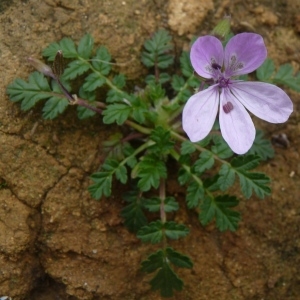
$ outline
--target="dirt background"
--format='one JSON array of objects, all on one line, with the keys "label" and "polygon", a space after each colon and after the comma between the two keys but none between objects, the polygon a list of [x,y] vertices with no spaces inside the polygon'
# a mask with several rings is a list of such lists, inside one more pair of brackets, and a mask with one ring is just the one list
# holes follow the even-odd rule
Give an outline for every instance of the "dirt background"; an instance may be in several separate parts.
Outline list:
[{"label": "dirt background", "polygon": [[[134,81],[145,75],[146,71],[139,61],[142,44],[156,30],[162,27],[168,29],[173,35],[177,53],[187,48],[192,35],[208,34],[224,15],[232,15],[232,28],[235,33],[246,31],[257,32],[264,37],[270,57],[274,59],[277,65],[289,62],[298,70],[300,65],[300,0],[227,1],[197,0],[43,0],[0,0],[0,187],[0,297],[6,295],[16,299],[46,300],[83,299],[149,300],[160,299],[158,293],[149,292],[148,277],[139,271],[139,264],[153,248],[142,244],[123,227],[120,211],[124,205],[121,198],[126,187],[116,186],[113,197],[98,202],[90,198],[86,189],[89,184],[88,178],[100,161],[102,140],[118,127],[107,128],[102,125],[100,118],[79,122],[72,109],[55,121],[42,121],[40,108],[24,113],[9,100],[5,93],[6,86],[17,77],[27,78],[32,69],[26,62],[26,58],[31,55],[41,59],[41,51],[50,43],[70,35],[76,42],[87,32],[91,33],[97,45],[107,45],[117,63],[128,63],[118,69]],[[200,225],[194,212],[185,210],[184,191],[171,179],[168,185],[168,193],[177,195],[182,207],[181,213],[174,217],[190,227],[192,233],[183,241],[171,243],[173,247],[191,257],[194,262],[193,270],[178,270],[186,284],[184,290],[172,299],[202,300],[223,299],[300,300],[300,201],[299,118],[300,96],[290,90],[286,90],[294,101],[294,112],[288,122],[282,125],[272,125],[255,119],[258,126],[264,130],[269,138],[280,133],[286,134],[289,141],[288,147],[275,147],[276,156],[259,168],[272,177],[272,195],[263,201],[254,197],[248,201],[242,201],[238,208],[244,217],[236,233],[219,233],[212,224],[205,228]]]}]

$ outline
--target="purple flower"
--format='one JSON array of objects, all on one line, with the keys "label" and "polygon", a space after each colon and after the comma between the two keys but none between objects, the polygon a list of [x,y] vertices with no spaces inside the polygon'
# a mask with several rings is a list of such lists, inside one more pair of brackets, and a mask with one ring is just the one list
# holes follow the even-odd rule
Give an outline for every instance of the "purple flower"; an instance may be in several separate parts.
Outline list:
[{"label": "purple flower", "polygon": [[212,128],[219,108],[219,119],[221,132],[223,137],[233,151],[238,154],[243,154],[247,152],[253,144],[255,136],[255,128],[251,118],[245,108],[258,117],[272,123],[281,123],[287,120],[293,109],[292,101],[284,91],[276,86],[269,83],[234,80],[234,77],[252,72],[260,66],[264,61],[267,55],[267,51],[262,38],[260,35],[251,33],[241,33],[231,38],[224,49],[220,40],[213,36],[205,36],[198,38],[192,46],[190,55],[192,65],[196,72],[202,77],[213,83],[210,87],[193,95],[187,102],[183,110],[183,118],[182,122],[183,128],[192,142],[200,141],[208,135]]}]

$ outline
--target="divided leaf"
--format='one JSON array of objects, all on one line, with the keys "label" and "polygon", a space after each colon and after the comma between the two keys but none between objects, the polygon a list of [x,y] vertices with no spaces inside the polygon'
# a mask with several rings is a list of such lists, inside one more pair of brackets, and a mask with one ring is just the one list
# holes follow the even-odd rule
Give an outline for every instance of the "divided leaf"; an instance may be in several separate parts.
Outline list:
[{"label": "divided leaf", "polygon": [[183,287],[183,282],[172,269],[168,263],[164,262],[163,266],[160,268],[158,272],[155,276],[150,282],[150,283],[152,290],[160,290],[160,293],[162,297],[172,297],[173,295],[173,290],[181,291]]},{"label": "divided leaf", "polygon": [[173,63],[174,57],[167,53],[174,48],[171,43],[171,37],[167,31],[163,29],[157,31],[151,39],[147,40],[144,44],[146,51],[142,52],[142,56],[141,58],[143,63],[148,67],[152,67],[156,65],[162,69],[166,68]]},{"label": "divided leaf", "polygon": [[70,80],[74,79],[88,70],[89,70],[90,66],[87,62],[80,60],[75,60],[71,62],[70,62],[64,72],[62,76],[62,78],[67,79],[65,80]]},{"label": "divided leaf", "polygon": [[213,137],[213,141],[215,145],[214,144],[211,148],[212,152],[219,156],[222,159],[226,159],[232,156],[233,154],[232,150],[230,148],[223,138],[223,137],[216,135],[214,136]]},{"label": "divided leaf", "polygon": [[275,75],[273,81],[274,79],[274,83],[281,84],[283,84],[298,92],[300,92],[300,76],[294,76],[294,72],[293,68],[291,64],[284,64],[279,67],[278,71]]},{"label": "divided leaf", "polygon": [[96,52],[96,56],[92,58],[92,64],[96,71],[100,72],[103,75],[108,75],[111,69],[111,63],[110,65],[111,56],[106,47],[102,46],[98,48]]},{"label": "divided leaf", "polygon": [[26,111],[33,107],[40,100],[50,98],[52,95],[52,91],[47,80],[44,75],[38,72],[33,72],[29,77],[28,82],[18,78],[10,84],[7,88],[7,92],[10,97],[10,100],[14,102],[21,102],[21,109]]},{"label": "divided leaf", "polygon": [[240,221],[240,213],[233,210],[230,208],[237,206],[238,202],[237,198],[233,196],[223,195],[215,198],[211,197],[205,197],[201,205],[201,211],[199,215],[199,219],[204,226],[214,218],[216,219],[216,225],[219,230],[222,231],[228,230],[233,231],[237,230],[239,219]]},{"label": "divided leaf", "polygon": [[[145,208],[149,210],[151,212],[156,212],[160,211],[161,207],[161,199],[157,197],[152,197],[154,198],[146,199],[146,200],[144,204]],[[168,213],[170,212],[177,211],[179,207],[179,205],[177,201],[176,201],[174,197],[166,197],[164,201],[164,206],[163,204],[164,211]]]},{"label": "divided leaf", "polygon": [[99,75],[95,73],[91,73],[85,78],[85,82],[83,85],[83,89],[86,91],[93,91],[97,88],[102,86],[106,81],[105,78],[100,77]]},{"label": "divided leaf", "polygon": [[257,78],[261,81],[265,81],[266,82],[270,81],[271,78],[275,70],[275,65],[272,59],[268,58],[264,61],[264,62],[256,71]]},{"label": "divided leaf", "polygon": [[195,172],[199,174],[203,173],[206,169],[209,169],[213,167],[214,163],[214,159],[213,154],[209,151],[203,151],[200,155],[198,160],[195,162],[194,166]]},{"label": "divided leaf", "polygon": [[76,58],[79,56],[78,55],[74,41],[70,38],[64,37],[60,42],[56,43],[51,43],[47,48],[43,50],[43,56],[48,57],[48,60],[53,61],[56,55],[58,50],[60,50],[63,52],[63,56],[66,58]]},{"label": "divided leaf", "polygon": [[137,233],[137,237],[143,242],[145,243],[148,242],[153,244],[158,243],[162,240],[163,236],[163,230],[162,232],[163,225],[161,221],[159,219],[158,221],[152,222],[147,225],[142,227]]},{"label": "divided leaf", "polygon": [[115,159],[107,159],[102,166],[101,171],[95,173],[90,176],[91,180],[95,182],[87,189],[91,192],[92,197],[98,200],[103,196],[110,196],[111,193],[112,177],[114,174],[118,180],[123,183],[127,183],[127,171],[125,167]]},{"label": "divided leaf", "polygon": [[49,98],[45,104],[43,108],[43,118],[46,119],[53,119],[55,118],[64,111],[69,104],[69,102],[66,98],[54,96],[50,98]]},{"label": "divided leaf", "polygon": [[78,45],[77,51],[78,51],[79,56],[85,59],[89,59],[93,49],[94,44],[94,40],[92,36],[89,34],[85,34],[81,39]]},{"label": "divided leaf", "polygon": [[154,277],[150,282],[152,290],[159,290],[162,297],[173,297],[173,290],[182,290],[183,285],[182,281],[171,268],[170,262],[179,267],[188,268],[192,268],[193,265],[190,258],[168,247],[165,251],[159,250],[149,256],[146,260],[142,262],[142,271],[147,273],[151,273],[158,270]]},{"label": "divided leaf", "polygon": [[124,196],[124,198],[129,204],[122,209],[121,214],[121,215],[124,219],[124,223],[127,228],[132,232],[136,232],[141,229],[141,228],[147,224],[147,219],[143,211],[143,203],[144,199],[139,196],[138,192],[130,192]]},{"label": "divided leaf", "polygon": [[164,223],[162,223],[159,219],[158,221],[152,222],[149,224],[143,227],[138,231],[137,236],[143,242],[149,242],[153,244],[156,243],[160,242],[163,238],[164,235],[169,238],[172,239],[178,239],[181,237],[185,237],[189,232],[189,230],[185,225],[176,223],[176,222],[171,221]]},{"label": "divided leaf", "polygon": [[106,124],[111,124],[115,122],[119,125],[122,125],[128,118],[131,112],[132,108],[132,107],[126,104],[118,103],[115,103],[108,105],[104,111],[103,112],[103,122]]},{"label": "divided leaf", "polygon": [[246,198],[250,198],[253,191],[255,192],[258,197],[263,198],[267,195],[269,195],[271,191],[269,186],[270,180],[265,174],[257,172],[248,172],[259,165],[260,157],[256,155],[245,155],[243,156],[239,156],[232,159],[231,164],[226,165],[224,164],[221,168],[219,172],[218,184],[219,184],[221,190],[225,190],[233,184],[235,179],[235,175],[238,175],[242,192]]},{"label": "divided leaf", "polygon": [[144,156],[142,160],[138,163],[136,167],[137,169],[137,176],[140,178],[138,182],[138,186],[142,191],[146,191],[150,190],[151,187],[158,188],[160,181],[161,178],[166,178],[167,176],[167,171],[165,163],[162,161],[157,157],[153,155],[146,155],[148,156]]},{"label": "divided leaf", "polygon": [[194,153],[196,150],[195,144],[187,140],[183,142],[182,142],[180,150],[181,155],[184,155]]},{"label": "divided leaf", "polygon": [[274,157],[274,149],[270,140],[268,140],[264,138],[264,134],[262,130],[257,130],[256,133],[255,139],[253,144],[249,151],[248,150],[247,154],[255,154],[259,156],[262,160],[266,160]]},{"label": "divided leaf", "polygon": [[187,189],[186,201],[187,203],[188,208],[194,208],[198,206],[200,201],[203,199],[205,191],[204,190],[202,183],[201,184],[198,182],[194,181],[190,183]]},{"label": "divided leaf", "polygon": [[169,150],[173,148],[174,144],[175,143],[171,140],[171,136],[169,130],[165,130],[162,126],[157,126],[152,132],[149,138],[155,142],[155,144],[149,147],[149,150],[153,153],[160,155],[166,154]]}]

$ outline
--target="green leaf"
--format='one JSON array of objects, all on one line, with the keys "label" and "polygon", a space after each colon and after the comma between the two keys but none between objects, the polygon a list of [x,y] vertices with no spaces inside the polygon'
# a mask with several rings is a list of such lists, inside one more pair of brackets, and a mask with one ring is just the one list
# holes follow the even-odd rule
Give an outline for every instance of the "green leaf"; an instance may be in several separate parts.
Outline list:
[{"label": "green leaf", "polygon": [[182,72],[185,77],[190,77],[194,74],[194,70],[191,64],[190,59],[190,53],[186,51],[183,51],[181,56],[180,59],[180,63]]},{"label": "green leaf", "polygon": [[265,174],[256,172],[250,172],[248,171],[258,166],[260,161],[260,157],[256,155],[245,155],[233,158],[230,165],[223,165],[219,173],[220,176],[218,180],[218,183],[221,189],[224,190],[231,186],[234,182],[235,174],[237,174],[239,178],[242,192],[246,198],[250,198],[254,190],[258,197],[263,198],[267,195],[269,195],[271,191],[269,186],[270,180]]},{"label": "green leaf", "polygon": [[[156,212],[160,211],[161,207],[161,199],[157,197],[153,197],[151,198],[146,200],[143,206],[151,212]],[[168,213],[171,212],[177,211],[179,208],[179,206],[174,197],[166,197],[164,201],[164,206],[163,204],[164,211]]]},{"label": "green leaf", "polygon": [[55,118],[65,110],[69,103],[67,99],[62,97],[52,96],[54,97],[49,98],[45,104],[43,108],[43,118],[46,119],[53,119]]},{"label": "green leaf", "polygon": [[182,89],[177,95],[177,97],[179,101],[180,104],[185,104],[190,97],[192,96],[192,92],[188,89]]},{"label": "green leaf", "polygon": [[177,201],[176,201],[174,197],[166,197],[164,203],[164,211],[168,213],[176,211],[179,209],[179,205]]},{"label": "green leaf", "polygon": [[175,251],[171,248],[167,246],[166,251],[160,250],[148,256],[147,260],[142,262],[142,271],[147,273],[151,273],[158,270],[154,277],[150,282],[151,286],[153,290],[160,290],[161,296],[166,297],[173,297],[173,290],[182,290],[183,284],[182,280],[174,273],[170,266],[170,262],[179,267],[188,268],[192,268],[193,265],[190,258],[180,253]]},{"label": "green leaf", "polygon": [[103,122],[106,124],[111,124],[115,122],[119,125],[122,125],[128,118],[132,110],[132,107],[126,104],[118,103],[114,103],[109,105],[108,105],[104,111],[103,112]]},{"label": "green leaf", "polygon": [[167,262],[164,262],[163,266],[159,270],[158,272],[155,276],[150,282],[150,283],[152,290],[160,290],[160,293],[162,297],[172,297],[173,295],[173,290],[181,291],[183,286],[183,282],[176,274],[171,268]]},{"label": "green leaf", "polygon": [[180,185],[182,185],[186,184],[190,179],[192,174],[191,175],[191,171],[186,169],[187,168],[181,168],[179,169],[178,178],[178,183],[179,181]]},{"label": "green leaf", "polygon": [[192,268],[193,266],[193,264],[189,257],[182,254],[176,251],[170,247],[167,247],[166,250],[166,254],[169,261],[178,267],[185,268]]},{"label": "green leaf", "polygon": [[157,83],[151,83],[147,86],[146,91],[146,95],[153,103],[157,103],[160,100],[165,97],[165,91],[162,87],[161,84]]},{"label": "green leaf", "polygon": [[266,81],[266,82],[270,81],[271,77],[275,70],[275,66],[273,60],[269,58],[267,58],[264,62],[256,71],[257,78],[261,81]]},{"label": "green leaf", "polygon": [[138,192],[135,191],[128,193],[124,196],[124,198],[129,204],[121,210],[121,215],[124,219],[124,223],[127,228],[132,232],[136,232],[141,229],[141,228],[147,224],[147,219],[143,211],[143,198],[140,197]]},{"label": "green leaf", "polygon": [[50,87],[48,82],[46,78],[42,74],[38,72],[33,72],[29,77],[28,82],[18,78],[10,84],[7,88],[7,92],[10,97],[10,100],[14,102],[21,102],[21,109],[26,111],[33,107],[40,100],[49,98],[52,96]]},{"label": "green leaf", "polygon": [[187,190],[186,200],[188,208],[194,208],[198,206],[201,199],[202,200],[204,196],[204,190],[203,185],[198,182],[191,182],[188,187]]},{"label": "green leaf", "polygon": [[199,159],[195,162],[194,167],[196,173],[200,174],[204,172],[204,171],[213,167],[214,163],[214,159],[213,154],[209,151],[204,151],[199,155]]},{"label": "green leaf", "polygon": [[138,231],[137,236],[143,242],[149,242],[153,244],[161,241],[164,235],[171,239],[178,239],[181,237],[185,237],[189,232],[189,230],[185,225],[176,223],[177,222],[169,221],[171,222],[162,223],[159,219],[159,221],[152,222],[149,224],[143,227]]},{"label": "green leaf", "polygon": [[153,244],[157,243],[161,241],[163,237],[163,230],[162,232],[163,225],[161,221],[160,220],[158,221],[152,222],[147,225],[143,226],[137,233],[137,237],[144,243],[148,242]]},{"label": "green leaf", "polygon": [[[96,115],[96,112],[86,107],[80,106],[78,104],[77,109],[77,114],[79,119],[82,120],[92,117]],[[90,105],[93,105],[93,103],[90,103]]]},{"label": "green leaf", "polygon": [[154,153],[158,155],[162,155],[168,153],[168,151],[174,147],[174,141],[171,140],[170,130],[166,130],[162,127],[161,126],[157,126],[152,132],[150,136],[150,139],[154,141],[156,143],[148,148],[151,153]]},{"label": "green leaf", "polygon": [[90,191],[91,196],[97,200],[99,200],[103,195],[108,197],[111,193],[112,177],[113,173],[108,171],[101,171],[103,172],[98,172],[91,175],[91,180],[95,183],[88,187],[89,193]]},{"label": "green leaf", "polygon": [[150,190],[151,187],[158,188],[160,181],[161,178],[166,178],[167,176],[167,171],[165,163],[158,158],[158,157],[151,155],[147,155],[138,163],[136,167],[137,169],[137,176],[140,178],[138,182],[138,186],[142,191],[146,191]]},{"label": "green leaf", "polygon": [[204,226],[214,218],[216,219],[216,225],[219,230],[222,231],[228,230],[233,231],[237,230],[239,219],[240,221],[240,213],[232,210],[231,208],[238,205],[238,201],[236,197],[225,195],[214,197],[205,197],[201,205],[201,211],[199,215],[199,219]]},{"label": "green leaf", "polygon": [[180,237],[184,237],[189,233],[189,229],[183,224],[179,224],[173,221],[168,221],[170,222],[166,222],[163,227],[164,227],[165,233],[166,236],[171,239],[179,239]]},{"label": "green leaf", "polygon": [[114,89],[110,89],[107,94],[106,102],[108,103],[123,102],[123,98],[124,99],[130,98],[129,97],[126,93],[122,92],[119,91]]},{"label": "green leaf", "polygon": [[169,74],[163,72],[159,74],[159,75],[157,80],[156,76],[151,74],[146,76],[145,81],[148,85],[152,84],[156,84],[157,83],[161,85],[169,81],[170,81],[171,78]]},{"label": "green leaf", "polygon": [[89,92],[93,91],[99,87],[100,87],[106,82],[105,78],[103,78],[99,77],[99,75],[95,73],[90,73],[85,79],[85,83],[83,84],[83,88],[85,91],[89,91]]},{"label": "green leaf", "polygon": [[91,55],[94,44],[94,41],[91,35],[89,34],[85,34],[87,35],[83,36],[78,45],[78,48],[77,48],[79,56],[86,59],[89,59],[90,55]]},{"label": "green leaf", "polygon": [[293,68],[291,64],[283,64],[285,65],[281,65],[278,71],[275,75],[273,81],[274,79],[274,83],[281,84],[283,84],[298,92],[300,92],[300,77],[298,76],[294,76],[294,72]]},{"label": "green leaf", "polygon": [[187,140],[183,142],[182,142],[180,150],[181,155],[184,155],[194,153],[196,150],[195,144]]},{"label": "green leaf", "polygon": [[171,55],[167,54],[173,47],[171,44],[171,37],[166,30],[162,29],[157,32],[154,35],[150,40],[147,40],[144,44],[146,51],[142,52],[142,56],[141,59],[145,66],[150,67],[157,65],[158,67],[163,69],[166,68],[172,64],[174,59]]},{"label": "green leaf", "polygon": [[142,271],[149,274],[152,273],[163,266],[165,258],[162,250],[159,250],[155,252],[148,256],[147,260],[142,261]]},{"label": "green leaf", "polygon": [[116,169],[115,174],[116,178],[122,183],[125,184],[127,181],[127,170],[125,166],[121,165],[118,165],[120,166]]},{"label": "green leaf", "polygon": [[103,196],[101,195],[110,196],[111,192],[112,177],[115,173],[116,178],[122,182],[122,183],[126,183],[127,179],[127,172],[125,167],[116,160],[114,159],[109,159],[111,158],[105,160],[104,164],[102,166],[101,171],[95,173],[90,176],[91,180],[95,182],[88,188],[93,198],[97,199],[98,200]]},{"label": "green leaf", "polygon": [[131,96],[130,98],[129,96],[130,103],[132,107],[132,110],[131,117],[140,124],[143,124],[146,120],[146,116],[148,115],[149,109],[144,101],[140,97],[136,96]]},{"label": "green leaf", "polygon": [[112,83],[119,89],[121,89],[125,87],[126,83],[126,79],[125,75],[121,74],[118,74],[113,78]]},{"label": "green leaf", "polygon": [[174,90],[178,92],[179,91],[180,91],[183,86],[184,86],[185,82],[184,78],[178,75],[173,75],[172,79],[171,84]]},{"label": "green leaf", "polygon": [[74,42],[71,38],[67,38],[65,37],[58,43],[53,43],[48,46],[43,52],[43,56],[48,57],[49,61],[53,61],[55,57],[58,50],[60,50],[63,52],[63,56],[66,58],[77,58],[78,56]]},{"label": "green leaf", "polygon": [[221,136],[216,135],[214,136],[213,137],[213,141],[215,145],[214,144],[211,148],[212,152],[219,156],[222,159],[226,159],[232,156],[233,154],[232,150],[230,149],[228,145],[225,141]]},{"label": "green leaf", "polygon": [[92,63],[93,67],[99,72],[103,75],[108,75],[111,69],[111,63],[110,65],[111,56],[108,51],[106,47],[102,46],[101,47],[97,49],[95,58],[93,56]]},{"label": "green leaf", "polygon": [[78,60],[76,60],[69,63],[62,76],[63,79],[69,80],[73,79],[81,75],[88,70],[90,69],[89,64],[84,61]]},{"label": "green leaf", "polygon": [[230,165],[224,164],[223,164],[219,172],[219,177],[217,182],[219,186],[219,188],[223,191],[227,190],[230,187],[234,184],[235,178],[235,172],[231,167]]},{"label": "green leaf", "polygon": [[264,134],[263,131],[259,130],[256,131],[256,136],[253,144],[251,148],[246,154],[246,155],[251,154],[255,154],[259,156],[262,160],[266,160],[270,158],[273,158],[275,153],[274,154],[274,149],[271,142],[268,140],[264,138]]},{"label": "green leaf", "polygon": [[209,135],[205,137],[205,138],[198,142],[196,144],[202,147],[206,147],[211,141],[212,137]]},{"label": "green leaf", "polygon": [[268,185],[270,182],[270,178],[266,176],[266,175],[262,173],[246,172],[238,173],[238,174],[242,191],[245,197],[249,199],[252,195],[253,190],[259,198],[263,198],[268,195],[270,195],[271,191],[270,187]]},{"label": "green leaf", "polygon": [[151,273],[162,267],[164,263],[165,258],[164,253],[162,250],[158,250],[158,251],[148,256],[147,260],[143,261],[142,264],[142,271],[146,273]]},{"label": "green leaf", "polygon": [[259,165],[260,161],[260,157],[255,155],[245,155],[241,156],[238,156],[232,159],[231,164],[232,167],[236,169],[234,170],[241,171],[247,171],[253,169]]}]

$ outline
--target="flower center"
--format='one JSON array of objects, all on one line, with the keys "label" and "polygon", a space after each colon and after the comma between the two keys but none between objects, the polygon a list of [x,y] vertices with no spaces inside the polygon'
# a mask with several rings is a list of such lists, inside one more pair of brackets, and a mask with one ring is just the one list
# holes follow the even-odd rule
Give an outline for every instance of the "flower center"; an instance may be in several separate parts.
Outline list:
[{"label": "flower center", "polygon": [[218,84],[219,88],[224,88],[228,87],[228,86],[230,82],[230,78],[226,78],[223,73],[222,70],[222,66],[216,63],[214,59],[211,59],[211,68],[209,68],[210,70],[213,74],[213,79],[215,84]]},{"label": "flower center", "polygon": [[225,78],[223,75],[223,74],[218,78],[217,82],[220,88],[224,88],[228,87],[230,80],[230,78]]}]

